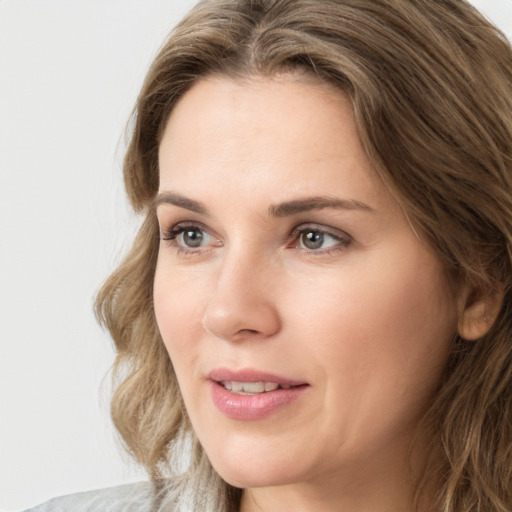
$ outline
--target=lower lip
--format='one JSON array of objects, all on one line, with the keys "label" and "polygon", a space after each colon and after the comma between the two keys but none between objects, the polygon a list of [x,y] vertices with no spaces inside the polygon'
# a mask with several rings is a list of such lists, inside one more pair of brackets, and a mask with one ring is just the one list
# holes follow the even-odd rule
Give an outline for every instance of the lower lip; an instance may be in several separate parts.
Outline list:
[{"label": "lower lip", "polygon": [[214,403],[221,413],[232,419],[239,420],[256,420],[266,418],[278,410],[290,404],[302,395],[309,386],[306,385],[293,387],[289,389],[279,389],[259,394],[249,395],[241,395],[231,392],[215,381],[210,381],[211,392]]}]

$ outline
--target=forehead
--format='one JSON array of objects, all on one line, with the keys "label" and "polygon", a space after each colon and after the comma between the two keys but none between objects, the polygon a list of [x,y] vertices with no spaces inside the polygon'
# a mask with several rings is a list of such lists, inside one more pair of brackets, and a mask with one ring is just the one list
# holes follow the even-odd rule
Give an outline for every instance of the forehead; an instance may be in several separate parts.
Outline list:
[{"label": "forehead", "polygon": [[225,195],[246,196],[248,201],[252,200],[260,193],[269,202],[279,202],[287,199],[286,195],[339,194],[356,198],[363,195],[368,200],[383,194],[383,187],[376,175],[359,139],[351,104],[343,94],[330,85],[293,75],[284,75],[272,78],[257,78],[238,80],[216,76],[206,78],[194,85],[178,102],[167,123],[159,149],[160,191],[173,190],[190,197],[210,195],[219,190]]},{"label": "forehead", "polygon": [[[326,124],[325,111],[336,111],[338,119],[341,109],[346,119],[340,119],[338,129],[344,128],[344,136],[352,135],[352,111],[350,103],[341,92],[328,85],[301,75],[285,74],[270,78],[256,77],[248,79],[233,79],[216,75],[207,77],[195,84],[177,103],[168,121],[162,138],[161,149],[177,138],[186,138],[192,145],[199,137],[203,142],[223,140],[224,144],[230,140],[235,144],[241,137],[247,142],[248,135],[242,128],[248,128],[255,145],[262,141],[267,147],[269,143],[267,135],[272,134],[276,146],[289,142],[304,142],[304,136],[308,131],[310,136],[317,131],[314,142],[318,144],[325,134],[316,130]],[[228,131],[234,127],[238,130],[238,135]],[[335,116],[330,116],[329,124],[333,123]],[[356,135],[353,142],[358,143]],[[212,126],[217,130],[211,131]],[[283,130],[285,123],[287,129]]]}]

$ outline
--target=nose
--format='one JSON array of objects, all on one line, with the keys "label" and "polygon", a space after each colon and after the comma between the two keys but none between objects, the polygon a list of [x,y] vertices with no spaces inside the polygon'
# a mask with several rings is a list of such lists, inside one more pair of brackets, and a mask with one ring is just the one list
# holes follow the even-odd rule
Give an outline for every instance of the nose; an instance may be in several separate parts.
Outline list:
[{"label": "nose", "polygon": [[223,260],[217,275],[215,285],[204,312],[203,323],[205,330],[220,339],[236,342],[246,339],[265,339],[274,335],[280,330],[281,324],[278,309],[276,283],[276,274],[279,270],[274,267],[263,258],[240,253],[227,255]]}]

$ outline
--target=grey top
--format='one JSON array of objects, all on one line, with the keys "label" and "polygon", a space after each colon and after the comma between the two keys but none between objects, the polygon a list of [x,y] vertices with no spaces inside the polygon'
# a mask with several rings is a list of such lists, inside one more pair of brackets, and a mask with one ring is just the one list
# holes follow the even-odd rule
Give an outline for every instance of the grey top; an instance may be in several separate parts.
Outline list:
[{"label": "grey top", "polygon": [[147,482],[139,482],[141,483],[130,484],[86,492],[82,492],[54,498],[42,504],[26,510],[25,512],[150,512],[152,501],[152,485]]}]

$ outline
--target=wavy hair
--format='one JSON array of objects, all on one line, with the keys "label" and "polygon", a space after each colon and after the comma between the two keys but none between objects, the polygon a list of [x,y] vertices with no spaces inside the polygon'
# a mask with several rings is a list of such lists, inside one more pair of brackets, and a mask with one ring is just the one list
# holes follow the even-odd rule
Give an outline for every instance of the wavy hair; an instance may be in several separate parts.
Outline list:
[{"label": "wavy hair", "polygon": [[285,71],[302,70],[338,88],[351,102],[362,143],[377,172],[401,204],[416,230],[426,238],[457,282],[469,282],[483,294],[504,291],[503,305],[489,333],[474,342],[457,339],[437,395],[426,418],[443,453],[437,504],[441,512],[510,512],[512,505],[512,48],[504,35],[464,0],[204,0],[175,28],[150,67],[135,107],[124,165],[125,186],[133,208],[145,218],[130,252],[100,290],[96,304],[97,315],[113,336],[117,353],[115,365],[116,387],[112,402],[112,417],[129,451],[161,487],[174,470],[173,456],[188,435],[193,439],[190,461],[182,477],[174,476],[161,501],[194,510],[237,511],[241,491],[228,486],[214,471],[191,430],[171,362],[159,334],[153,309],[152,292],[159,238],[153,203],[158,187],[158,147],[165,125],[177,101],[201,78],[214,74],[230,77],[271,76]]}]

